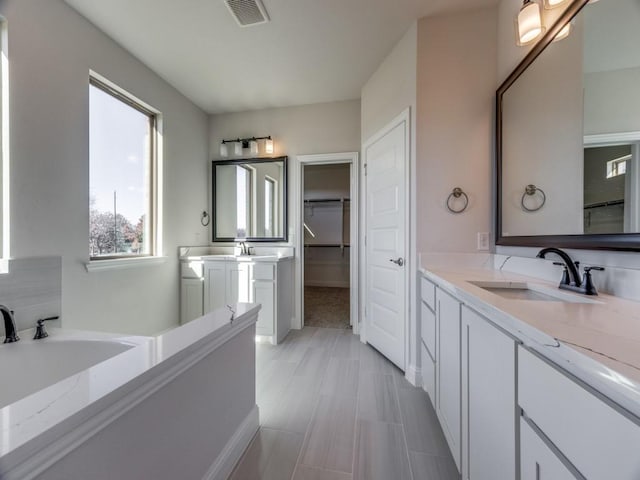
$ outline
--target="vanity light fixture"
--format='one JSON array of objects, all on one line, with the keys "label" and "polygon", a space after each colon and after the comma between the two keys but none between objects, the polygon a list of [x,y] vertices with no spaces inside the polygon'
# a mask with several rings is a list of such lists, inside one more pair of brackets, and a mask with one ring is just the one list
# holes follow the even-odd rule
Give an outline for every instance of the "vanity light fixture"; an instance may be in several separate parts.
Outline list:
[{"label": "vanity light fixture", "polygon": [[239,138],[227,140],[222,140],[220,147],[220,157],[227,157],[229,153],[227,144],[233,144],[234,154],[236,156],[242,156],[244,149],[249,149],[251,155],[259,155],[259,140],[265,140],[265,154],[273,154],[274,150],[272,136],[264,136],[262,137],[255,137]]},{"label": "vanity light fixture", "polygon": [[553,41],[554,42],[559,41],[568,37],[571,31],[572,27],[572,22],[568,22],[556,35]]},{"label": "vanity light fixture", "polygon": [[530,0],[524,0],[517,17],[517,29],[519,45],[525,45],[530,43],[541,35],[544,30],[542,25],[540,9],[540,5],[534,1]]},{"label": "vanity light fixture", "polygon": [[274,152],[274,143],[270,136],[266,139],[265,144],[265,153],[269,154],[273,154]]}]

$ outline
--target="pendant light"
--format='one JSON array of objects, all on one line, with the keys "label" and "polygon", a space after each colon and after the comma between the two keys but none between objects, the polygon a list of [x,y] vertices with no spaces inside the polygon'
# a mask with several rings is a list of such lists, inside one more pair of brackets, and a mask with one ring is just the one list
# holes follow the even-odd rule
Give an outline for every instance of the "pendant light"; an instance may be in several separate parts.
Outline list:
[{"label": "pendant light", "polygon": [[539,4],[531,0],[524,0],[523,4],[517,16],[517,27],[519,44],[522,45],[528,44],[540,36],[543,31]]}]

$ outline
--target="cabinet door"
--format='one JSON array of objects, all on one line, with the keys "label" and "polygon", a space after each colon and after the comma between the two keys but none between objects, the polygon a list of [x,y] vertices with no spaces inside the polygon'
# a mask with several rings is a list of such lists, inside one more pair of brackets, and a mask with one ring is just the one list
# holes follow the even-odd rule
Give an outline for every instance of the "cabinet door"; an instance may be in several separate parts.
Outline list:
[{"label": "cabinet door", "polygon": [[436,404],[436,411],[446,439],[459,471],[460,471],[461,447],[460,441],[461,437],[461,359],[460,350],[461,338],[460,319],[461,304],[451,296],[445,293],[441,289],[437,289],[438,343],[436,350],[437,354],[436,365],[437,369]]},{"label": "cabinet door", "polygon": [[261,335],[270,336],[275,334],[274,329],[274,311],[275,305],[274,294],[275,294],[273,282],[260,281],[252,281],[252,292],[253,302],[256,303],[261,304],[261,309],[258,315],[258,320],[256,324],[256,334]]},{"label": "cabinet door", "polygon": [[181,281],[181,293],[180,297],[181,307],[181,323],[183,324],[200,317],[203,315],[203,279],[199,278],[183,278]]},{"label": "cabinet door", "polygon": [[575,480],[576,478],[565,465],[544,442],[536,433],[526,421],[522,418],[520,423],[521,427],[520,455],[521,459],[521,480]]},{"label": "cabinet door", "polygon": [[473,480],[508,478],[516,478],[516,427],[517,419],[515,370],[516,344],[514,340],[475,312],[462,306],[463,346],[462,356],[463,362],[463,436],[463,478]]},{"label": "cabinet door", "polygon": [[226,276],[227,274],[226,293],[226,304],[247,303],[251,301],[250,294],[250,270],[251,264],[246,262],[229,262],[227,265]]},{"label": "cabinet door", "polygon": [[226,285],[225,262],[205,262],[205,269],[204,294],[204,314],[226,306]]}]

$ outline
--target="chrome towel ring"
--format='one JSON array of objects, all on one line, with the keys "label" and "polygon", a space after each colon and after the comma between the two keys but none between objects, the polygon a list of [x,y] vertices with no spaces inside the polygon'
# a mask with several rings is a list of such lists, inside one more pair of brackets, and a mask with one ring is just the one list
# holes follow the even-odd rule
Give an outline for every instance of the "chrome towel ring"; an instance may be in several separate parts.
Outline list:
[{"label": "chrome towel ring", "polygon": [[[525,187],[525,191],[522,196],[521,201],[521,205],[523,209],[528,212],[534,212],[539,210],[545,205],[546,201],[546,195],[544,191],[540,188],[532,184],[530,184]],[[541,197],[541,202],[538,206],[534,208],[530,208],[525,205],[525,198],[529,196],[532,197],[537,193],[539,193]]]},{"label": "chrome towel ring", "polygon": [[[466,193],[459,187],[455,187],[448,197],[446,203],[447,208],[451,213],[458,214],[464,212],[467,208],[469,203],[469,199]],[[456,209],[451,206],[452,200],[458,199],[462,197],[464,203],[461,208]]]},{"label": "chrome towel ring", "polygon": [[204,210],[201,214],[200,219],[202,225],[206,227],[207,226],[210,224],[210,218],[207,212],[205,211]]}]

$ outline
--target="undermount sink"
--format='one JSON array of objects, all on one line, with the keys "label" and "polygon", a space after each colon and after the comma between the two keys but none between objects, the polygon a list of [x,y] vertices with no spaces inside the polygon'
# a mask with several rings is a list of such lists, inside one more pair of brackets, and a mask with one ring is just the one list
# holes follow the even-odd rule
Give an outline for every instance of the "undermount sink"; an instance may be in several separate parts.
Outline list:
[{"label": "undermount sink", "polygon": [[506,299],[515,300],[542,301],[594,304],[603,303],[588,297],[569,293],[558,290],[524,282],[494,281],[470,281],[468,282],[486,291]]}]

